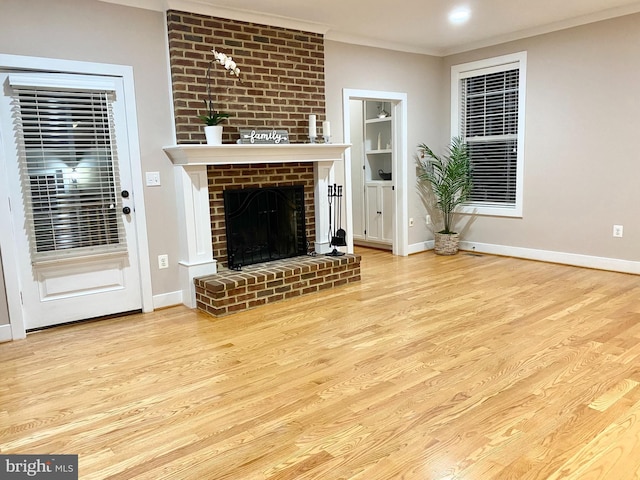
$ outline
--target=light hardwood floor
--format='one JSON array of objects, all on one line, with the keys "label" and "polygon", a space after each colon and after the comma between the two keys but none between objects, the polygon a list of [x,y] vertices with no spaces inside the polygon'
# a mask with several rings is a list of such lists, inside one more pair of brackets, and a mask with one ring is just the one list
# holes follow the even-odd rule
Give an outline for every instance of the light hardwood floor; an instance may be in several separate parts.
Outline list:
[{"label": "light hardwood floor", "polygon": [[362,248],[362,282],[218,319],[181,307],[103,321],[56,328],[27,336],[27,340],[0,344],[0,453],[79,453],[80,479],[363,479],[484,479],[640,479],[640,277],[636,276],[491,256],[435,257],[431,251],[405,258]]}]

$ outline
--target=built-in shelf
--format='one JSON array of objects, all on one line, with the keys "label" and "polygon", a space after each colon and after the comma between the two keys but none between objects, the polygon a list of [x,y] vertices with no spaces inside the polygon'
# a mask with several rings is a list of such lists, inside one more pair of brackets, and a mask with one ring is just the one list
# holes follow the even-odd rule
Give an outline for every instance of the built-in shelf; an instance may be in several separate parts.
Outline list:
[{"label": "built-in shelf", "polygon": [[264,144],[260,145],[242,144],[200,145],[179,145],[163,147],[163,149],[174,165],[210,165],[296,162],[312,162],[341,161],[343,153],[351,146],[347,144]]},{"label": "built-in shelf", "polygon": [[391,117],[387,116],[388,117],[380,117],[368,119],[365,120],[365,123],[368,124],[376,123],[389,122],[391,121]]}]

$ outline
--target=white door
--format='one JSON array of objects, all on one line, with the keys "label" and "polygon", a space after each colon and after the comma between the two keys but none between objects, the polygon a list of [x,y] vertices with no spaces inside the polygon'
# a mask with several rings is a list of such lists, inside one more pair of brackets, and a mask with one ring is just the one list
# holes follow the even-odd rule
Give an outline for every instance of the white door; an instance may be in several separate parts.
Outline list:
[{"label": "white door", "polygon": [[[0,326],[5,325],[9,325],[9,320],[8,307],[7,300],[4,294],[6,291],[4,280],[4,271],[2,265],[2,257],[0,251]],[[2,337],[0,335],[0,341],[2,341]]]},{"label": "white door", "polygon": [[27,330],[95,317],[142,309],[142,299],[137,241],[132,216],[136,214],[132,186],[122,78],[36,73],[0,73],[3,94],[0,98],[0,125],[4,140],[1,161],[6,162],[18,268],[21,286],[24,322]]}]

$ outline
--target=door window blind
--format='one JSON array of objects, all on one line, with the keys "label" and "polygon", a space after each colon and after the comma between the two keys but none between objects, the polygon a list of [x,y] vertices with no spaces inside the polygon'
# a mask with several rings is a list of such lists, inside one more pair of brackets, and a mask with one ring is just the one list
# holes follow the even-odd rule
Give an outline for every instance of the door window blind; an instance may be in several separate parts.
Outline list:
[{"label": "door window blind", "polygon": [[126,252],[126,242],[119,204],[120,189],[114,136],[112,104],[114,100],[114,91],[102,88],[98,89],[44,85],[37,82],[23,82],[16,76],[10,78],[14,101],[14,111],[27,231],[33,263],[64,258],[119,252]]}]

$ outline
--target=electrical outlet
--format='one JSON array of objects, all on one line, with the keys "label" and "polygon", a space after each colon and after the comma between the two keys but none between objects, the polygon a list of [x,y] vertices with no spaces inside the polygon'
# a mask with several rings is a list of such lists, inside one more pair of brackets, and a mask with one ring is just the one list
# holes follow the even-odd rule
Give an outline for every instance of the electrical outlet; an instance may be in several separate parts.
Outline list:
[{"label": "electrical outlet", "polygon": [[162,254],[164,255],[158,255],[158,268],[161,269],[165,269],[169,267],[168,255],[166,254]]},{"label": "electrical outlet", "polygon": [[621,225],[613,225],[613,237],[623,237],[623,226]]},{"label": "electrical outlet", "polygon": [[146,172],[146,185],[149,186],[159,186],[161,185],[159,172]]},{"label": "electrical outlet", "polygon": [[414,220],[413,218],[409,218],[409,227],[413,227],[414,225]]},{"label": "electrical outlet", "polygon": [[425,219],[426,225],[430,225],[431,223],[431,219],[430,215],[426,215]]}]

